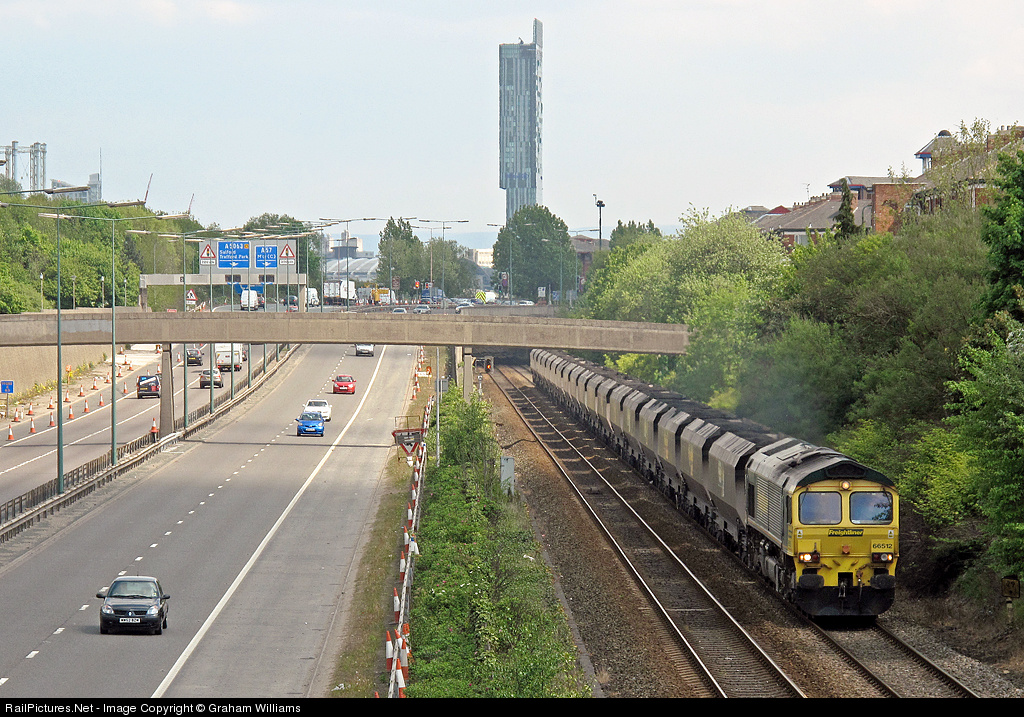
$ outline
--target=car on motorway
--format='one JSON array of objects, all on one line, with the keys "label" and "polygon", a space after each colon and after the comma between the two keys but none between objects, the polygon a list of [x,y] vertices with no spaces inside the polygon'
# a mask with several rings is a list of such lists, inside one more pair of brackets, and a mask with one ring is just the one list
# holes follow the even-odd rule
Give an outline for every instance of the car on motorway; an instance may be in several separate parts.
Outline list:
[{"label": "car on motorway", "polygon": [[355,394],[355,379],[349,375],[337,375],[333,382],[333,393],[337,394],[342,393]]},{"label": "car on motorway", "polygon": [[413,309],[413,314],[430,314],[431,310],[430,306],[426,304],[417,304]]},{"label": "car on motorway", "polygon": [[358,356],[364,355],[367,356],[373,356],[375,348],[374,344],[364,343],[356,343],[355,346],[355,355]]},{"label": "car on motorway", "polygon": [[295,420],[299,423],[296,430],[296,436],[309,435],[314,435],[323,436],[325,428],[324,418],[320,412],[304,412]]},{"label": "car on motorway", "polygon": [[297,295],[287,295],[285,301],[286,311],[298,311],[299,306],[298,303],[298,299]]},{"label": "car on motorway", "polygon": [[201,351],[195,347],[190,349],[186,349],[186,366],[192,366],[194,365],[199,366],[203,365],[203,359]]},{"label": "car on motorway", "polygon": [[160,377],[155,375],[140,375],[137,379],[136,392],[137,390],[137,398],[150,397],[160,397]]},{"label": "car on motorway", "polygon": [[213,385],[218,388],[223,388],[223,380],[222,375],[219,369],[215,368],[212,369],[203,370],[200,374],[199,388],[210,388],[211,378],[211,370],[213,372],[212,377]]},{"label": "car on motorway", "polygon": [[118,576],[111,584],[96,593],[96,597],[104,600],[100,610],[100,634],[107,634],[114,630],[145,630],[158,635],[167,627],[170,595],[165,592],[156,578],[148,576]]},{"label": "car on motorway", "polygon": [[391,313],[396,314],[408,314],[407,310],[403,307],[397,307],[393,309]]},{"label": "car on motorway", "polygon": [[303,413],[310,412],[317,412],[321,414],[326,421],[330,422],[332,412],[330,403],[323,399],[309,399],[303,408]]}]

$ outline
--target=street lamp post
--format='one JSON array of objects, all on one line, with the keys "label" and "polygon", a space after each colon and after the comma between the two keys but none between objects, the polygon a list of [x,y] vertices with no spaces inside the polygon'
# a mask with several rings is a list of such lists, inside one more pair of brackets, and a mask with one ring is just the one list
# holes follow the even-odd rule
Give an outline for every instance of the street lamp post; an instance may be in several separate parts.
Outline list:
[{"label": "street lamp post", "polygon": [[[71,207],[50,207],[39,205],[16,205],[40,209],[56,210],[56,214],[39,214],[43,216],[56,219],[57,288],[57,386],[57,395],[60,396],[63,384],[63,377],[61,307],[61,272],[60,268],[61,256],[60,221],[67,209],[75,211],[98,206],[115,206],[115,203],[107,202],[92,204],[78,205]],[[58,411],[57,430],[57,451],[58,493],[65,492],[64,466],[63,411]],[[0,209],[11,205],[0,202]],[[131,204],[126,202],[117,206],[127,206]],[[115,360],[112,355],[112,367]],[[65,188],[69,191],[74,188]]]},{"label": "street lamp post", "polygon": [[447,307],[447,297],[445,281],[445,271],[446,267],[445,262],[445,240],[444,236],[447,223],[466,223],[470,220],[438,220],[420,219],[420,221],[427,223],[437,223],[441,224],[442,234],[442,285],[441,289],[442,311]]},{"label": "street lamp post", "polygon": [[595,204],[599,211],[599,226],[598,230],[599,234],[599,244],[598,249],[599,251],[603,250],[602,235],[602,216],[603,208],[606,206],[604,202],[598,198],[596,194],[594,194]]}]

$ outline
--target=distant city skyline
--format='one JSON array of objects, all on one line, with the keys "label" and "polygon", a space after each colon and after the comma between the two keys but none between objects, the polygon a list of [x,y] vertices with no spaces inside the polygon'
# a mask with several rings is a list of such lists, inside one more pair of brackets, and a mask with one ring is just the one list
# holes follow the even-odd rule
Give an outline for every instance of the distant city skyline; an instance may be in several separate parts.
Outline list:
[{"label": "distant city skyline", "polygon": [[[237,226],[266,212],[302,218],[408,216],[464,220],[450,236],[485,234],[506,221],[506,196],[496,180],[499,69],[494,48],[527,36],[534,17],[543,22],[543,203],[573,230],[598,228],[594,194],[602,200],[605,239],[619,220],[675,227],[691,207],[717,215],[732,207],[789,205],[826,192],[829,183],[845,175],[919,174],[916,152],[942,131],[982,118],[996,127],[1024,120],[1024,71],[1016,0],[977,0],[968,7],[952,0],[864,0],[856,5],[799,0],[756,3],[739,0],[576,0],[487,3],[453,0],[442,5],[404,0],[375,5],[349,0],[172,0],[148,1],[0,0],[5,26],[5,100],[0,145],[46,143],[47,176],[77,186],[102,169],[103,197],[123,201],[148,197],[149,208],[174,214],[189,208],[202,225]],[[385,222],[351,225],[358,236],[377,237]]]}]

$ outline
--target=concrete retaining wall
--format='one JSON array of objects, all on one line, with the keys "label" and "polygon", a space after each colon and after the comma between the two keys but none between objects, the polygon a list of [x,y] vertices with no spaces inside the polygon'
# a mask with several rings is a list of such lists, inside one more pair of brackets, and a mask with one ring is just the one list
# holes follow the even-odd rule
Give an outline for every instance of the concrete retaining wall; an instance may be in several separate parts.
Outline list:
[{"label": "concrete retaining wall", "polygon": [[[12,400],[32,390],[35,384],[43,385],[56,382],[57,376],[56,356],[57,352],[56,346],[0,347],[0,380],[14,380],[14,393]],[[65,367],[70,365],[74,370],[91,362],[97,364],[105,359],[109,361],[110,345],[70,345],[62,347],[62,360]]]}]

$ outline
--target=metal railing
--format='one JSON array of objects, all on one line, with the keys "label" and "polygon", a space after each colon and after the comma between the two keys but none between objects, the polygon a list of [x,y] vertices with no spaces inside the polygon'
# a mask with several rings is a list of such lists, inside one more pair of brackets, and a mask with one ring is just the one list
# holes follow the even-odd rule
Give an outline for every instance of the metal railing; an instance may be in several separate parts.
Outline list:
[{"label": "metal railing", "polygon": [[60,481],[56,478],[0,505],[0,543],[6,542],[59,510],[72,504],[159,453],[163,448],[204,428],[259,386],[277,370],[283,361],[290,357],[296,347],[283,343],[279,358],[274,361],[272,367],[261,365],[253,372],[251,389],[248,374],[235,384],[235,395],[223,393],[215,398],[211,415],[209,403],[189,414],[188,429],[184,430],[185,421],[183,417],[175,419],[173,431],[170,435],[162,437],[157,433],[150,432],[117,447],[118,462],[116,466],[111,465],[109,452],[64,473],[64,493],[59,492]]}]

